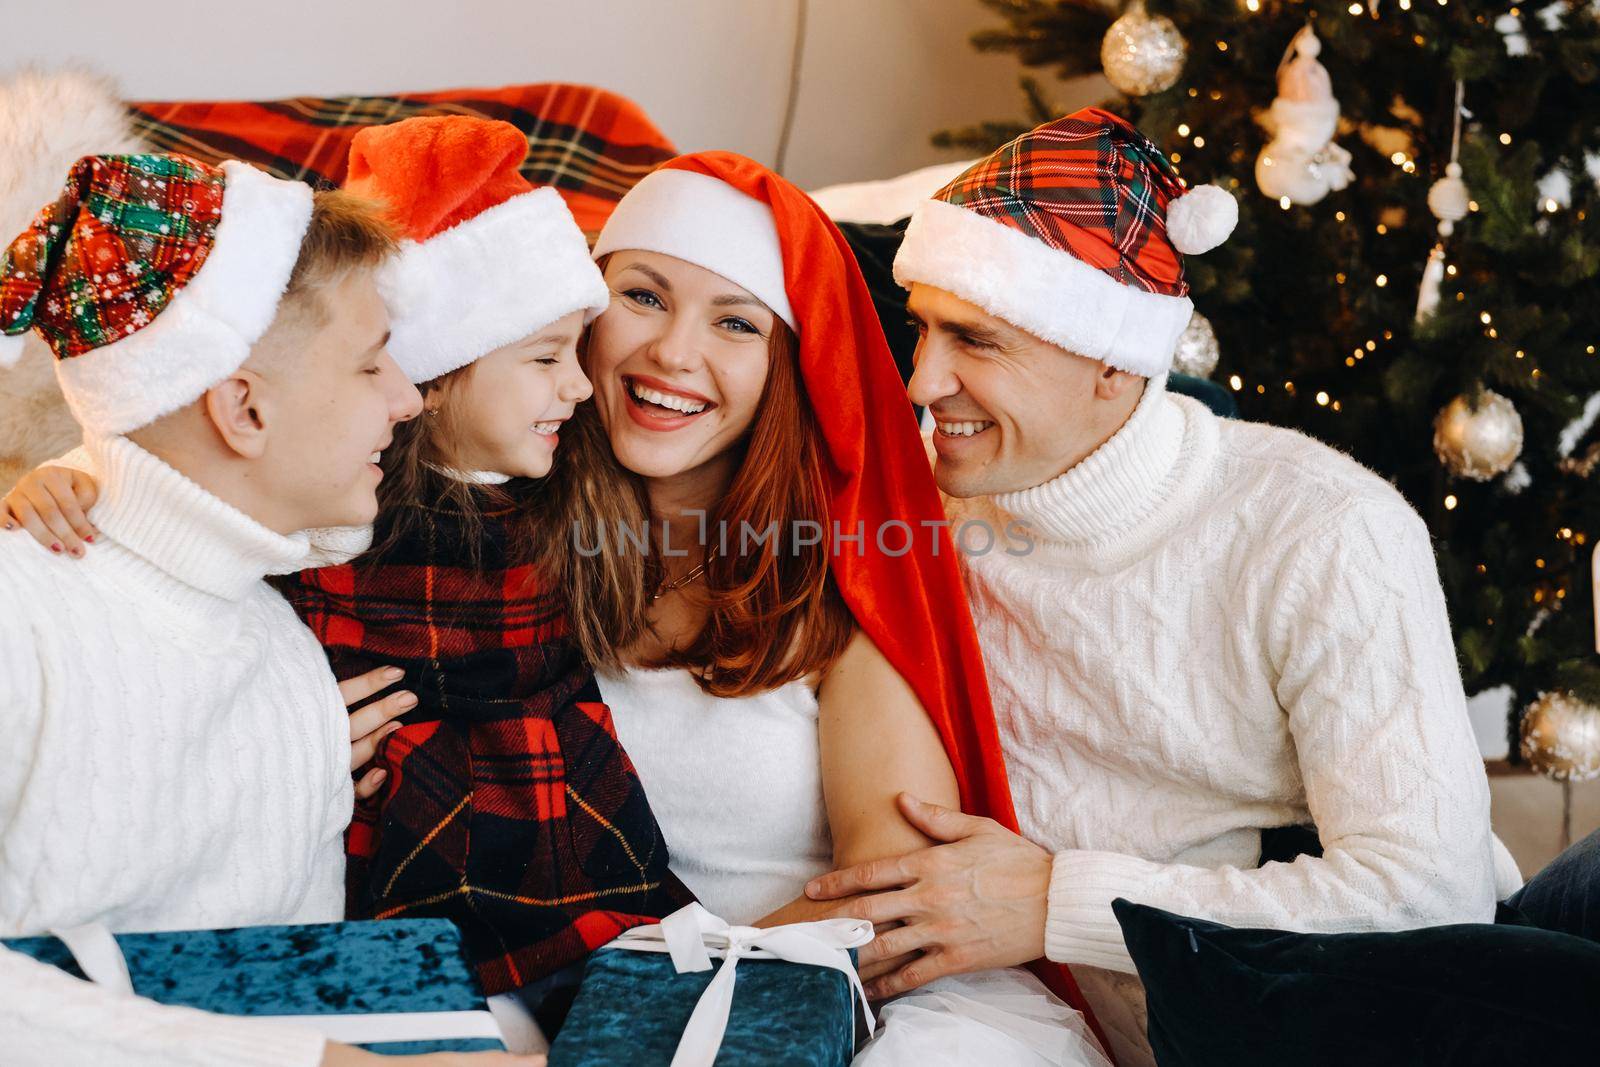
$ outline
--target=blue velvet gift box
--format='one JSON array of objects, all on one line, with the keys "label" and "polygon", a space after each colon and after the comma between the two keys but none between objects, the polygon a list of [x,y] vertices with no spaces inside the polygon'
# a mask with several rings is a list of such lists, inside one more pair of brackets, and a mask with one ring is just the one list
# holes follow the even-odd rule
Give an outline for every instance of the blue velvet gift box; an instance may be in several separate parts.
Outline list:
[{"label": "blue velvet gift box", "polygon": [[[668,1067],[695,1006],[725,960],[715,959],[711,971],[676,973],[671,957],[663,953],[607,948],[594,952],[587,965],[579,992],[549,1053],[549,1067],[611,1067],[622,1062],[632,1067]],[[739,961],[732,1008],[715,1064],[748,1067],[843,1067],[853,1059],[858,1015],[849,979],[838,971],[773,959],[746,958]]]},{"label": "blue velvet gift box", "polygon": [[[444,919],[395,920],[116,935],[135,992],[154,1001],[224,1014],[251,1016],[372,1016],[402,1013],[487,1012],[486,1004],[463,954],[459,931]],[[504,1049],[500,1040],[482,1037],[441,1040],[410,1040],[367,1042],[361,1046],[385,1054]],[[52,936],[5,940],[4,945],[80,977],[85,976],[66,945]]]}]

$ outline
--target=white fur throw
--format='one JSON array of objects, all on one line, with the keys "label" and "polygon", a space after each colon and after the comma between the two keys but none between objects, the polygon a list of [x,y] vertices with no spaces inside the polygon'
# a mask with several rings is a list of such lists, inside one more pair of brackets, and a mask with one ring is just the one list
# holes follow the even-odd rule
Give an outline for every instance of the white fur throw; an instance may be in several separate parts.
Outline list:
[{"label": "white fur throw", "polygon": [[[86,154],[138,152],[146,148],[132,133],[128,115],[113,82],[82,70],[26,70],[0,82],[0,249],[23,230],[39,210],[57,196],[73,161]],[[0,492],[10,487],[19,476],[42,461],[61,454],[77,443],[81,434],[66,407],[55,379],[52,354],[37,335],[30,335],[22,359],[14,368],[0,373]]]}]

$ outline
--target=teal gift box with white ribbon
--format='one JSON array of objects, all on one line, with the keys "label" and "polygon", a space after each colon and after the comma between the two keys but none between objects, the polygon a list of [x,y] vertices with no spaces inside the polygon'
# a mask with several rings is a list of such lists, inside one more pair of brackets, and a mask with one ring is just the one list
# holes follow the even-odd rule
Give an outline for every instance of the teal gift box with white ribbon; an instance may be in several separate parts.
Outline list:
[{"label": "teal gift box with white ribbon", "polygon": [[397,920],[111,935],[102,927],[81,927],[52,936],[4,940],[3,945],[80,977],[127,990],[161,1003],[232,1015],[263,1017],[319,1030],[329,1039],[392,1055],[424,1052],[502,1050],[505,1046],[464,956],[457,927],[442,918]]},{"label": "teal gift box with white ribbon", "polygon": [[863,920],[837,919],[762,929],[730,925],[693,903],[656,925],[632,929],[590,956],[578,994],[549,1053],[549,1067],[601,1067],[623,1063],[633,1067],[846,1067],[854,1055],[858,1017],[871,1034],[873,1022],[851,952],[873,939],[873,926]]}]

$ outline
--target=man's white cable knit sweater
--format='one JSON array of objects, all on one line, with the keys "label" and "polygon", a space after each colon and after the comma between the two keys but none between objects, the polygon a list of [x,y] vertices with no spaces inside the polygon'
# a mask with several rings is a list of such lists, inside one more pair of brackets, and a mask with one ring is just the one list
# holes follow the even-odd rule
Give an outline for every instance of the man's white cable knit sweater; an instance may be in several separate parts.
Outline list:
[{"label": "man's white cable knit sweater", "polygon": [[[290,567],[307,552],[304,537],[279,537],[123,437],[88,445],[102,495],[90,516],[105,536],[81,561],[45,553],[23,530],[0,535],[0,709],[7,741],[0,749],[0,936],[25,936],[97,921],[118,932],[337,921],[343,912],[343,836],[352,808],[347,714],[317,641],[261,577]],[[167,1007],[110,992],[12,952],[0,950],[0,1059],[20,1067],[78,1067],[218,1064],[309,1067],[320,1062],[325,1041],[310,1030]]]},{"label": "man's white cable knit sweater", "polygon": [[[1026,522],[1036,542],[1031,554],[969,556],[968,579],[1022,832],[1055,853],[1045,938],[1049,959],[1131,972],[1133,968],[1110,905],[1118,897],[1235,926],[1330,932],[1402,928],[1494,918],[1498,843],[1491,837],[1487,780],[1472,734],[1429,535],[1423,522],[1392,487],[1345,456],[1294,431],[1218,418],[1192,399],[1169,395],[1158,379],[1121,430],[1089,458],[1045,485],[988,499],[948,500],[952,521]],[[1261,828],[1315,823],[1325,855],[1259,867]],[[1516,885],[1513,866],[1502,873],[1502,893]]]}]

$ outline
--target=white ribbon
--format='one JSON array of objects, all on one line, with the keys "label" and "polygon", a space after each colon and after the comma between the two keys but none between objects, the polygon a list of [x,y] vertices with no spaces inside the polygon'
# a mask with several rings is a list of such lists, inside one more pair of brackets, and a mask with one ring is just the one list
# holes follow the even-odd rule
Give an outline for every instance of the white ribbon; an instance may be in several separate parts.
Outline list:
[{"label": "white ribbon", "polygon": [[67,928],[48,931],[65,945],[89,980],[121,994],[135,995],[125,959],[116,940],[107,927],[96,922]]},{"label": "white ribbon", "polygon": [[[504,1041],[501,1029],[488,1009],[463,1011],[296,1015],[258,1015],[241,1017],[272,1023],[314,1029],[331,1041],[353,1044],[411,1041],[430,1041],[486,1038]],[[135,995],[123,953],[114,937],[104,925],[94,923],[49,931],[60,940],[74,957],[83,973],[93,982],[125,995]]]},{"label": "white ribbon", "polygon": [[740,958],[774,959],[836,970],[847,975],[870,1033],[875,1023],[859,976],[847,950],[865,945],[874,938],[872,923],[856,919],[835,919],[791,924],[769,928],[732,925],[708,912],[703,906],[695,902],[666,917],[659,925],[630,929],[604,947],[637,951],[668,952],[677,974],[710,970],[713,952],[726,960],[701,996],[680,1039],[671,1067],[712,1067],[724,1037],[733,1000],[736,966]]}]

